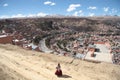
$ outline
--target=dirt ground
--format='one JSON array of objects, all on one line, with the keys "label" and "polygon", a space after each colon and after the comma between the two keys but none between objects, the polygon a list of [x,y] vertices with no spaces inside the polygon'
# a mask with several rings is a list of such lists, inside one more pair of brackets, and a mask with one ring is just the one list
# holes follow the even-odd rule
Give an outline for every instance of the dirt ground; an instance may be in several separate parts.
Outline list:
[{"label": "dirt ground", "polygon": [[[73,60],[73,58],[61,56],[50,54],[42,53],[33,51],[25,50],[19,47],[15,46],[9,44],[5,45],[0,44],[0,80],[120,80],[120,75],[119,77],[120,71],[120,67],[119,65],[115,65],[107,63],[95,63],[78,60],[77,59]],[[61,65],[61,66],[63,72],[63,76],[62,77],[58,77],[54,74],[56,69],[55,69],[57,65],[58,61]]]}]

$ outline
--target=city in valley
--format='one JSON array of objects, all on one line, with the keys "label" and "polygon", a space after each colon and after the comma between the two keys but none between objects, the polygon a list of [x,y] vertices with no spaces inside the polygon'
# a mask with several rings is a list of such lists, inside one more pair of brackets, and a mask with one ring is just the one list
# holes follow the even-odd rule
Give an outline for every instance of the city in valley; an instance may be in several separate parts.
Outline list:
[{"label": "city in valley", "polygon": [[12,45],[17,45],[25,49],[33,50],[46,53],[50,53],[53,54],[66,56],[75,58],[89,61],[102,62],[106,62],[120,65],[120,22],[120,18],[116,17],[105,17],[81,18],[76,18],[72,17],[70,18],[34,18],[16,19],[18,18],[12,19],[6,19],[0,20],[0,31],[1,29],[0,36],[0,43],[6,44],[7,43],[14,44]]},{"label": "city in valley", "polygon": [[[105,78],[102,80],[118,80],[119,77],[109,77],[112,76],[116,76],[119,74],[120,56],[120,18],[115,16],[106,16],[104,17],[56,17],[24,18],[17,18],[1,19],[0,22],[0,59],[1,63],[0,65],[4,66],[8,66],[7,67],[8,72],[5,74],[8,74],[8,75],[9,80],[18,80],[16,79],[25,80],[29,80],[27,79],[34,80],[42,79],[45,80],[58,80],[58,78],[54,76],[54,69],[57,64],[57,63],[61,63],[62,68],[63,70],[63,74],[66,74],[59,80],[64,80],[64,78],[72,80],[79,80],[79,78],[83,77],[84,79],[83,80],[99,80],[103,77]],[[14,72],[14,74],[10,74],[8,73],[10,72]],[[1,72],[2,70],[5,67],[2,67]],[[35,75],[35,77],[33,76],[29,76],[31,75]],[[76,70],[80,70],[80,72],[78,71]],[[23,76],[22,78],[19,76]],[[16,77],[12,77],[14,76],[18,76]],[[98,73],[99,77],[97,75]],[[11,75],[13,76],[9,77]]]}]

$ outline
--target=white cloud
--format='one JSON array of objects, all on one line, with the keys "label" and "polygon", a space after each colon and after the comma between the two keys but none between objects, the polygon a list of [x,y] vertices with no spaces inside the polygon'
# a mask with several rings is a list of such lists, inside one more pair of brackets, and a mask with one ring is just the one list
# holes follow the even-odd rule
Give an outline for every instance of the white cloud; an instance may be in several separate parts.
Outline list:
[{"label": "white cloud", "polygon": [[25,15],[21,14],[15,14],[17,15],[12,15],[11,18],[22,17],[27,17]]},{"label": "white cloud", "polygon": [[2,5],[4,6],[2,7],[7,7],[9,5],[6,3]]},{"label": "white cloud", "polygon": [[109,9],[109,14],[112,15],[117,15],[115,14],[119,11],[113,8],[111,9]]},{"label": "white cloud", "polygon": [[109,11],[109,7],[105,7],[103,8],[104,12],[108,12]]},{"label": "white cloud", "polygon": [[17,18],[30,17],[43,17],[47,15],[46,13],[40,12],[36,14],[30,14],[26,15],[22,14],[16,14],[11,16],[5,15],[0,16],[0,19],[7,18]]},{"label": "white cloud", "polygon": [[46,13],[41,12],[36,15],[37,16],[42,16],[43,17],[47,15]]},{"label": "white cloud", "polygon": [[117,13],[118,11],[117,10],[113,8],[112,11],[112,13]]},{"label": "white cloud", "polygon": [[51,4],[51,2],[49,1],[44,2],[45,5]]},{"label": "white cloud", "polygon": [[93,6],[89,6],[88,9],[92,9],[93,10],[97,9],[97,7]]},{"label": "white cloud", "polygon": [[44,2],[45,5],[49,5],[52,6],[56,5],[56,3],[49,1]]},{"label": "white cloud", "polygon": [[43,17],[47,15],[48,14],[41,12],[40,12],[36,14],[30,14],[25,17],[40,17],[38,16]]},{"label": "white cloud", "polygon": [[37,15],[35,14],[31,14],[27,15],[27,17],[35,17]]},{"label": "white cloud", "polygon": [[9,18],[11,16],[6,15],[2,15],[1,17],[0,15],[0,19],[5,18]]},{"label": "white cloud", "polygon": [[56,3],[51,3],[51,6],[56,5]]},{"label": "white cloud", "polygon": [[90,15],[91,17],[95,15],[95,13],[89,13],[89,17]]},{"label": "white cloud", "polygon": [[76,9],[76,8],[82,6],[79,4],[73,4],[69,5],[69,6],[67,10],[69,12],[70,12]]},{"label": "white cloud", "polygon": [[83,16],[84,15],[82,10],[78,10],[80,11],[75,11],[73,15],[74,16]]},{"label": "white cloud", "polygon": [[72,15],[74,16],[78,16],[78,12],[77,11]]},{"label": "white cloud", "polygon": [[82,13],[84,11],[80,10],[79,13]]}]

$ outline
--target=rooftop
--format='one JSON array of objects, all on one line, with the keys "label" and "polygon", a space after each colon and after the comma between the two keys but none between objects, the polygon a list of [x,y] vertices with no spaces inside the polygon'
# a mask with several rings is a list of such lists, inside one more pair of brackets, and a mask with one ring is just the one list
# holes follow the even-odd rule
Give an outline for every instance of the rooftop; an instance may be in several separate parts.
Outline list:
[{"label": "rooftop", "polygon": [[0,38],[7,37],[7,35],[0,35]]},{"label": "rooftop", "polygon": [[96,48],[100,49],[100,51],[98,52],[94,52],[94,57],[91,57],[91,53],[92,54],[90,50],[86,55],[85,59],[89,60],[100,61],[111,63],[112,63],[112,55],[110,54],[110,50],[103,44],[96,44]]}]

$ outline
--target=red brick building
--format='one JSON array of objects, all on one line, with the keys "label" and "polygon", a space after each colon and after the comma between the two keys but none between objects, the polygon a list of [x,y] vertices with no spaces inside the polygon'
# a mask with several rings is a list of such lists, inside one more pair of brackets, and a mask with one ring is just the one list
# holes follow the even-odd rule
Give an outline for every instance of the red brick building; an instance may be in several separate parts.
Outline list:
[{"label": "red brick building", "polygon": [[11,43],[12,45],[13,36],[5,35],[0,35],[0,43],[2,44]]}]

